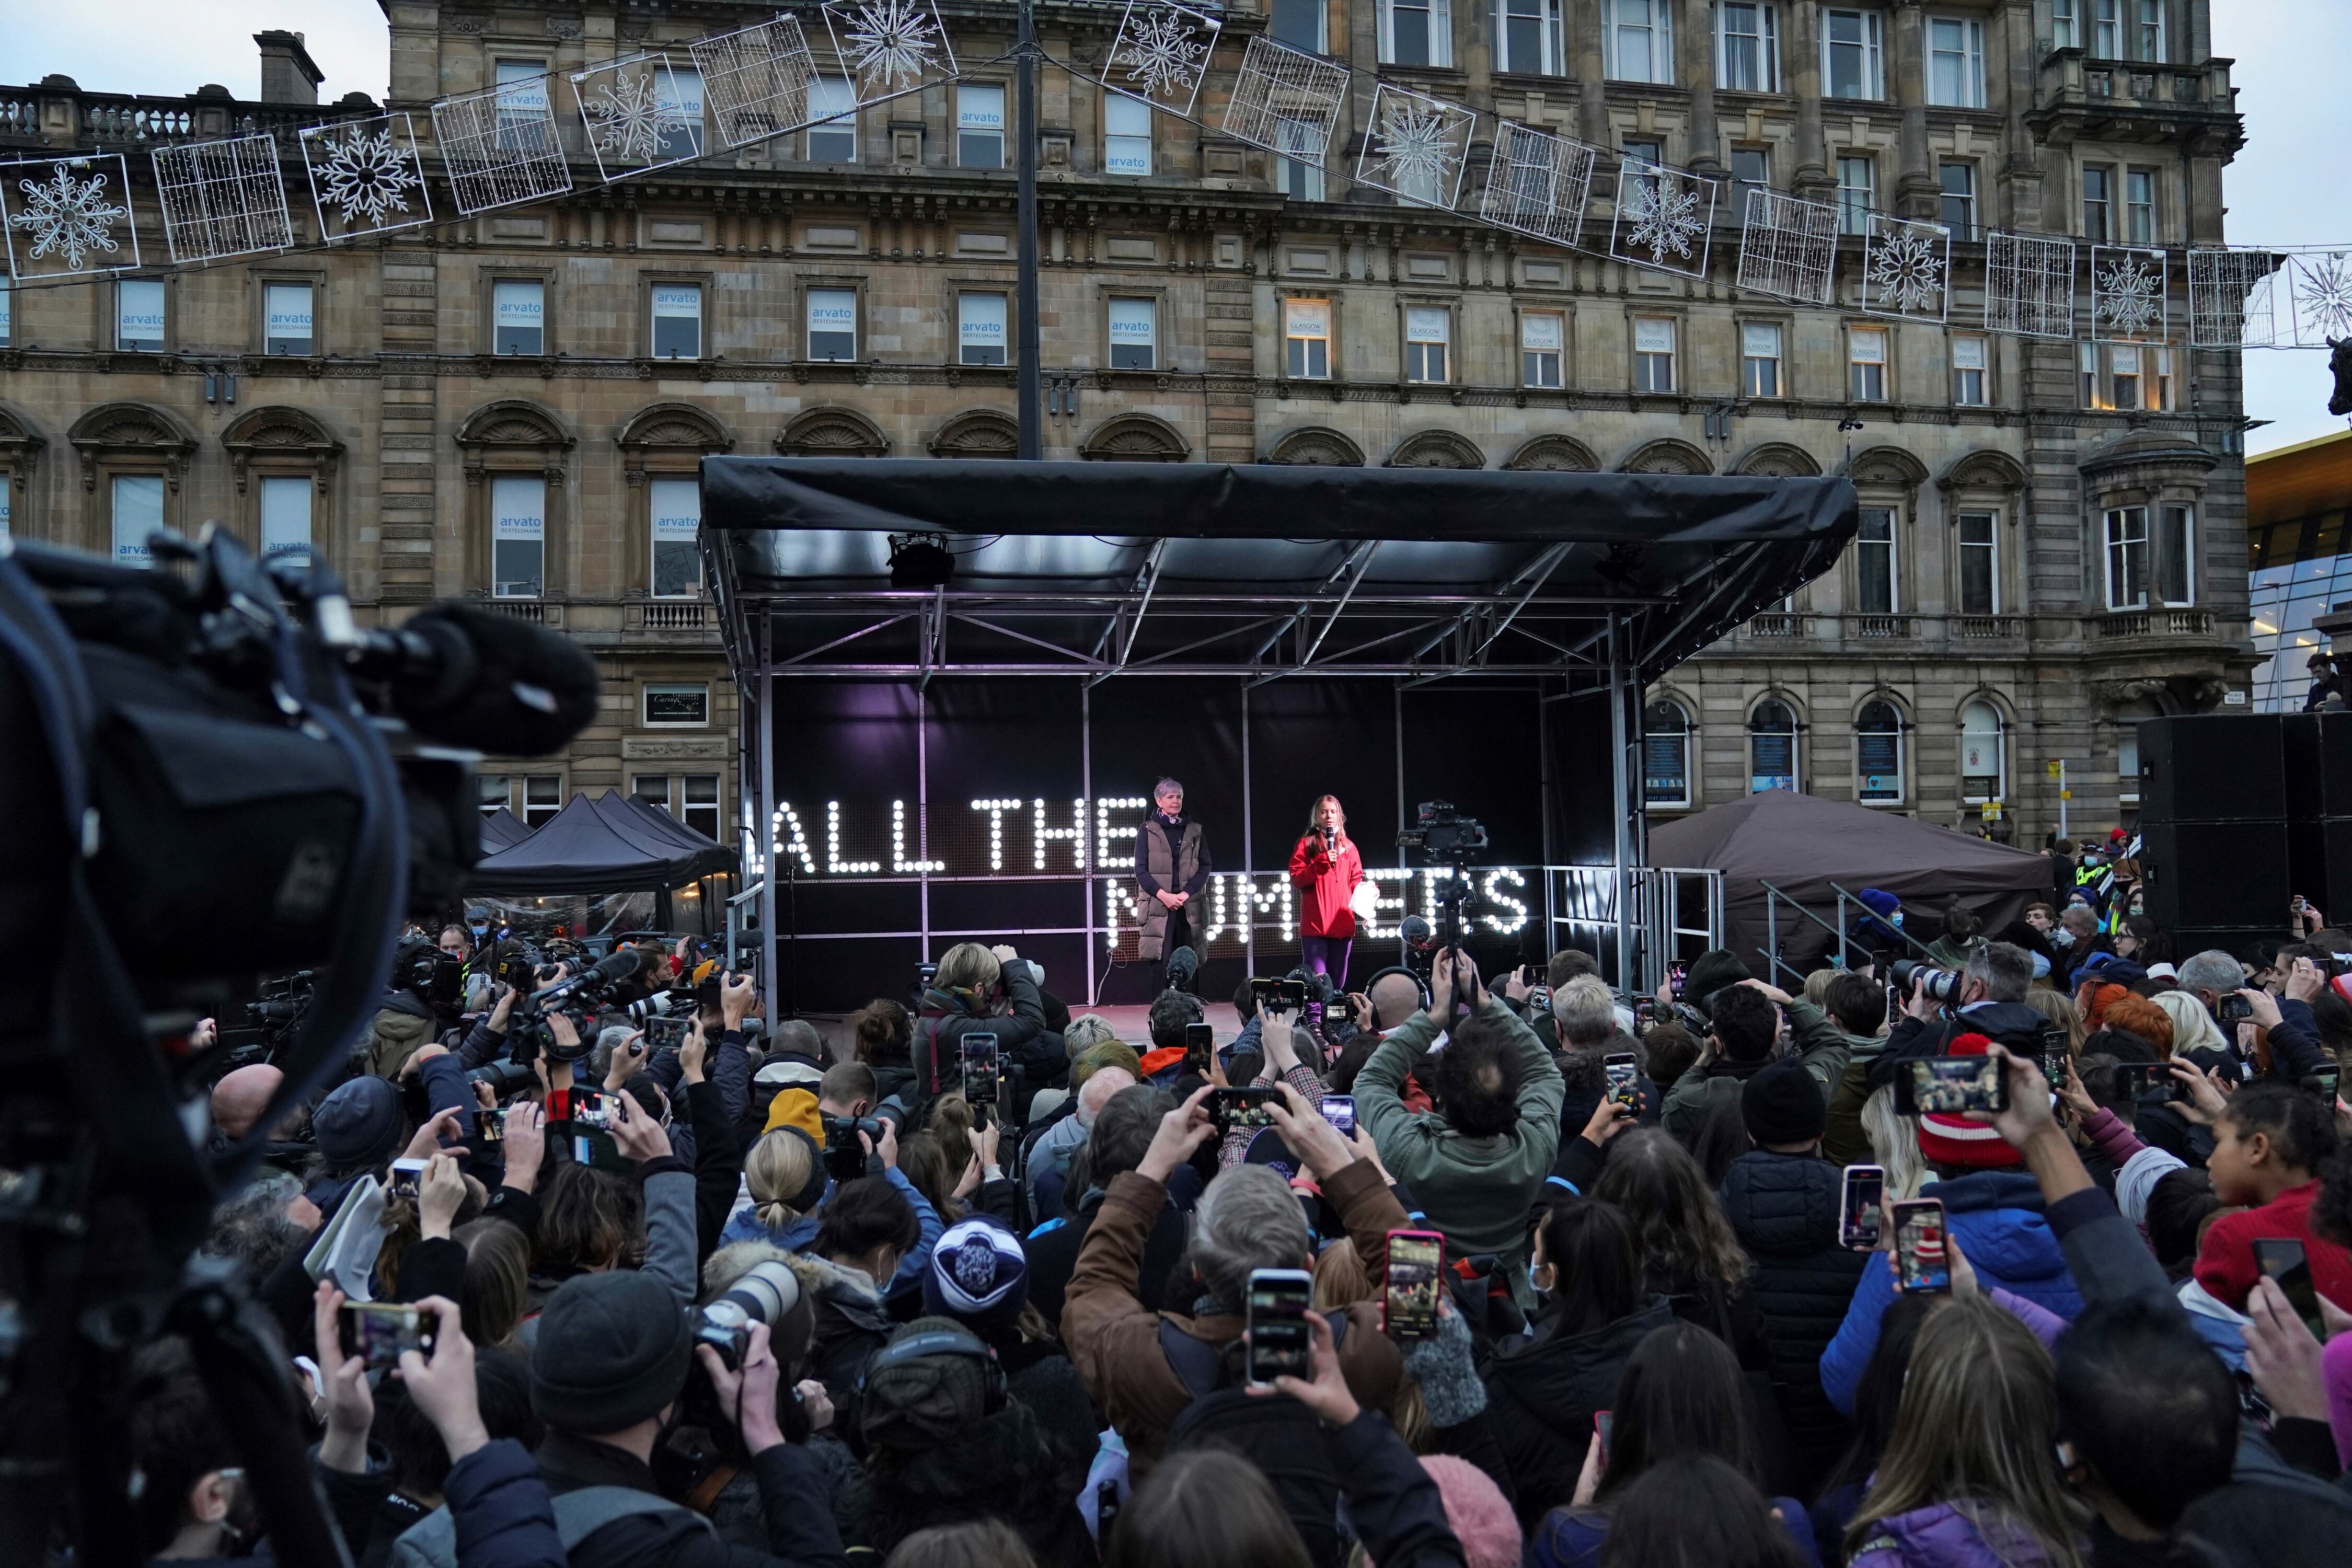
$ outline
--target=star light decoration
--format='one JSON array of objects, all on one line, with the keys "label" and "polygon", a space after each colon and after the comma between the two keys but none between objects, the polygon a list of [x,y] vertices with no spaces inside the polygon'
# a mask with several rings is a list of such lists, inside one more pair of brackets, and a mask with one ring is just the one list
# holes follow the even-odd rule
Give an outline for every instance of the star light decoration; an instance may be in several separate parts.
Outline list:
[{"label": "star light decoration", "polygon": [[1614,258],[1659,270],[1704,277],[1717,182],[1643,160],[1621,159],[1616,209],[1612,223],[1610,254]]},{"label": "star light decoration", "polygon": [[601,175],[606,181],[700,157],[702,149],[698,107],[686,104],[679,79],[665,54],[648,53],[575,73],[570,79]]},{"label": "star light decoration", "polygon": [[2095,341],[2164,341],[2168,321],[2168,289],[2164,257],[2157,252],[2095,247],[2092,258],[2092,338]]},{"label": "star light decoration", "polygon": [[824,15],[839,57],[853,71],[856,100],[860,106],[917,89],[929,82],[957,74],[945,27],[929,0],[866,0],[853,6],[824,5]]},{"label": "star light decoration", "polygon": [[[16,279],[128,269],[139,265],[135,232],[129,220],[127,168],[121,154],[80,158],[26,161],[8,165],[0,177],[0,205],[10,274]],[[109,191],[126,192],[125,205],[116,205]],[[115,237],[117,220],[121,222],[122,238]]]},{"label": "star light decoration", "polygon": [[2307,346],[2329,346],[2332,340],[2352,334],[2352,257],[2340,250],[2314,255],[2299,255],[2293,258],[2294,310],[2298,342]]},{"label": "star light decoration", "polygon": [[321,234],[330,241],[386,232],[431,222],[430,204],[410,115],[398,113],[304,129],[299,140]]},{"label": "star light decoration", "polygon": [[1375,128],[1360,155],[1356,181],[1390,193],[1411,204],[1451,208],[1458,195],[1475,119],[1474,112],[1462,106],[1380,82],[1370,119]]},{"label": "star light decoration", "polygon": [[1938,224],[1910,221],[1874,213],[1865,235],[1861,309],[1867,313],[1942,321],[1948,310],[1949,228]]},{"label": "star light decoration", "polygon": [[1205,74],[1207,63],[1223,26],[1219,17],[1187,6],[1170,4],[1143,4],[1129,0],[1099,79],[1103,86],[1179,114],[1189,115]]}]

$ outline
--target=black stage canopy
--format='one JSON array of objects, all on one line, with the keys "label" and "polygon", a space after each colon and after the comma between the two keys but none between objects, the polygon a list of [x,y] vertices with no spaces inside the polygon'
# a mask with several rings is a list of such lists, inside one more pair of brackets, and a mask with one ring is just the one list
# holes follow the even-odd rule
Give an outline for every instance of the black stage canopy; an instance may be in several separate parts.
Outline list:
[{"label": "black stage canopy", "polygon": [[660,814],[660,823],[647,821],[649,808],[609,792],[595,801],[580,793],[553,817],[520,841],[480,860],[466,879],[468,891],[537,896],[668,890],[736,867],[737,854]]},{"label": "black stage canopy", "polygon": [[[1311,467],[711,457],[703,459],[703,521],[730,656],[738,671],[908,679],[940,674],[1359,675],[1435,679],[1470,673],[1565,676],[1573,687],[1606,686],[1612,663],[1639,680],[1656,675],[1827,568],[1856,529],[1856,501],[1847,479]],[[953,577],[938,588],[892,586],[893,538],[932,535],[954,555]],[[754,643],[755,607],[792,610],[773,624],[765,653]]]}]

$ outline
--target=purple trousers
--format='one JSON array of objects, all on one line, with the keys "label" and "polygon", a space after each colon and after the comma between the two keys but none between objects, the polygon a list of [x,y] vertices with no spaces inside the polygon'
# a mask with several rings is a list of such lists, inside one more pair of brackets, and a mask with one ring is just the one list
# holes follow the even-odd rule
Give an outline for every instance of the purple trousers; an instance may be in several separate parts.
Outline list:
[{"label": "purple trousers", "polygon": [[1322,973],[1328,977],[1336,990],[1344,993],[1351,940],[1306,936],[1302,940],[1302,967],[1307,971]]}]

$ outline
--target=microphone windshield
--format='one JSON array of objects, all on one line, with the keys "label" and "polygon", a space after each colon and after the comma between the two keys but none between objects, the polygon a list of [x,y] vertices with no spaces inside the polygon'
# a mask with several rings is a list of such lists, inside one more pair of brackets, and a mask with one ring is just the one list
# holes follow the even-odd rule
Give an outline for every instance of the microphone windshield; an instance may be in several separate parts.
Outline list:
[{"label": "microphone windshield", "polygon": [[645,965],[645,950],[631,948],[619,950],[596,963],[589,972],[592,976],[604,983],[616,984],[635,977]]},{"label": "microphone windshield", "polygon": [[503,614],[459,603],[442,603],[417,613],[400,628],[429,643],[439,657],[436,679],[394,683],[394,704],[401,717],[423,733],[445,743],[509,756],[542,755],[560,749],[595,716],[600,681],[593,658],[569,637]]},{"label": "microphone windshield", "polygon": [[1416,949],[1427,947],[1433,940],[1433,932],[1429,921],[1420,915],[1410,915],[1401,922],[1400,934],[1405,943]]},{"label": "microphone windshield", "polygon": [[1169,958],[1167,968],[1169,986],[1174,989],[1188,989],[1196,978],[1200,964],[1199,955],[1196,950],[1189,945],[1178,947]]}]

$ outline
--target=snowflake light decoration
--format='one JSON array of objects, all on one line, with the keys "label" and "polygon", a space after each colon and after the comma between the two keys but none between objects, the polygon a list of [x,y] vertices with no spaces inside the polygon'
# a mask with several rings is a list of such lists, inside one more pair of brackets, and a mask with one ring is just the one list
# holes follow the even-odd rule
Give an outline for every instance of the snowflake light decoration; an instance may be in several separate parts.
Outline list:
[{"label": "snowflake light decoration", "polygon": [[[26,161],[8,165],[0,178],[0,214],[5,214],[9,269],[13,277],[59,276],[135,268],[138,264],[135,232],[129,221],[127,168],[120,154],[85,158]],[[120,258],[126,239],[130,246],[129,260],[91,260],[95,258]],[[125,194],[124,205],[110,200],[110,187]],[[113,229],[121,219],[124,237],[118,239]],[[32,265],[46,260],[57,263],[46,268]]]},{"label": "snowflake light decoration", "polygon": [[570,79],[601,175],[607,180],[695,159],[702,155],[699,94],[688,102],[681,79],[664,54],[648,53],[573,74]]},{"label": "snowflake light decoration", "polygon": [[1375,128],[1360,156],[1356,181],[1422,205],[1450,207],[1458,195],[1475,114],[1463,106],[1382,83],[1377,87],[1370,121]]},{"label": "snowflake light decoration", "polygon": [[944,26],[929,0],[863,0],[853,6],[824,6],[828,28],[835,31],[836,53],[854,73],[856,100],[861,106],[919,89],[926,84],[957,73]]},{"label": "snowflake light decoration", "polygon": [[1944,321],[1948,305],[1949,229],[1941,225],[1908,221],[1874,213],[1865,237],[1861,309],[1868,313]]},{"label": "snowflake light decoration", "polygon": [[2092,336],[2095,341],[2163,341],[2168,334],[2168,291],[2165,258],[2158,252],[2094,247],[2092,258]]},{"label": "snowflake light decoration", "polygon": [[1714,181],[1640,159],[1622,159],[1610,254],[1618,260],[1688,276],[1704,276],[1717,187]]},{"label": "snowflake light decoration", "polygon": [[321,234],[330,241],[389,231],[430,222],[431,211],[411,118],[404,112],[304,129],[301,148]]},{"label": "snowflake light decoration", "polygon": [[2293,258],[2294,310],[2298,342],[2309,347],[2327,346],[2331,340],[2352,334],[2352,257],[2340,250],[2315,255],[2298,255]]},{"label": "snowflake light decoration", "polygon": [[1129,0],[1099,80],[1106,87],[1181,114],[1190,114],[1222,25],[1216,16],[1179,5],[1139,3]]}]

